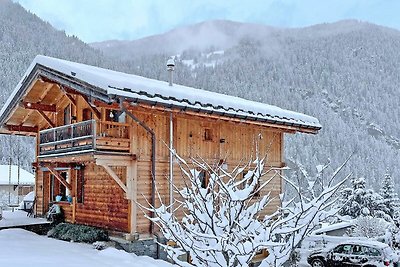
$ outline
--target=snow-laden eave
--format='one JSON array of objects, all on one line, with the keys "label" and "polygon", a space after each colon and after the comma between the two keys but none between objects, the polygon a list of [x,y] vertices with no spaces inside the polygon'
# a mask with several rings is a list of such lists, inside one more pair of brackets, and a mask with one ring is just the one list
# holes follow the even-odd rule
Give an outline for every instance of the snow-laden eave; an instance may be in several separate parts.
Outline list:
[{"label": "snow-laden eave", "polygon": [[261,124],[265,123],[269,125],[273,124],[287,126],[300,132],[315,133],[322,127],[316,118],[307,115],[283,109],[278,107],[231,96],[175,84],[171,87],[165,82],[87,65],[43,56],[37,56],[32,63],[21,80],[16,87],[0,112],[0,125],[3,125],[12,113],[35,79],[44,77],[61,85],[67,86],[81,93],[106,102],[110,102],[110,96],[123,96],[128,100],[147,103],[151,105],[161,105],[168,108],[173,107],[183,110],[188,110],[200,113],[213,114],[223,117],[237,118],[247,121],[256,121]]},{"label": "snow-laden eave", "polygon": [[4,127],[4,125],[14,111],[18,106],[23,97],[28,93],[29,87],[33,84],[36,79],[45,79],[45,78],[62,86],[67,86],[85,95],[89,95],[97,99],[106,102],[110,101],[106,93],[106,90],[96,87],[67,75],[66,74],[50,68],[44,65],[38,63],[35,58],[35,60],[30,66],[19,83],[17,85],[3,106],[0,111],[0,127]]},{"label": "snow-laden eave", "polygon": [[145,104],[153,107],[158,106],[162,106],[168,109],[177,109],[186,112],[190,111],[196,113],[202,113],[206,115],[212,115],[236,119],[243,121],[256,122],[259,124],[275,125],[279,128],[287,128],[291,130],[308,133],[317,133],[321,126],[310,125],[303,121],[294,121],[293,119],[285,118],[280,118],[278,119],[260,114],[250,114],[242,110],[215,108],[209,105],[203,105],[200,103],[191,104],[184,101],[178,101],[169,99],[159,96],[146,96],[139,92],[139,93],[134,92],[126,88],[122,89],[114,88],[109,88],[107,91],[108,95],[112,98],[122,97],[133,103],[140,104]]},{"label": "snow-laden eave", "polygon": [[4,104],[0,111],[0,127],[4,127],[3,126],[8,118],[12,113],[17,106],[17,105],[19,101],[26,92],[29,86],[35,78],[36,71],[37,65],[35,61],[33,61],[25,73],[20,81],[16,86],[12,92],[10,96]]}]

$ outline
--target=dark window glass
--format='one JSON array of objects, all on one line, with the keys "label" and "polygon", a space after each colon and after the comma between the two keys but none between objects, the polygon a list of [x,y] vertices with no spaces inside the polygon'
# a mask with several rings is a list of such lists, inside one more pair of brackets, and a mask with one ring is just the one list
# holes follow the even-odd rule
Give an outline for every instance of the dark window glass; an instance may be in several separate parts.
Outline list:
[{"label": "dark window glass", "polygon": [[84,166],[80,166],[80,169],[77,170],[77,202],[79,203],[83,203],[84,201]]},{"label": "dark window glass", "polygon": [[212,130],[208,128],[207,128],[205,129],[204,130],[204,140],[207,141],[212,141],[213,137],[212,139]]},{"label": "dark window glass", "polygon": [[69,104],[64,110],[64,125],[72,124],[71,123],[71,108]]},{"label": "dark window glass", "polygon": [[198,177],[201,183],[201,187],[203,188],[207,188],[208,183],[208,179],[207,174],[205,170],[202,170],[199,175]]},{"label": "dark window glass", "polygon": [[88,108],[86,108],[82,110],[82,120],[84,121],[91,120],[92,118],[92,113],[90,109]]}]

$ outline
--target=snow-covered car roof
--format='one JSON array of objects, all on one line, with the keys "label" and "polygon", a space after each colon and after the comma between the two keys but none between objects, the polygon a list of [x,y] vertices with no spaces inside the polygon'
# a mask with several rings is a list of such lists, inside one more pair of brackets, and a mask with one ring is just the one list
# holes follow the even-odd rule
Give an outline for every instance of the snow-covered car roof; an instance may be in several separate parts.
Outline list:
[{"label": "snow-covered car roof", "polygon": [[338,243],[336,246],[345,244],[358,245],[372,247],[379,249],[383,249],[389,247],[388,245],[377,241],[371,240],[359,239],[361,240],[356,240],[352,239],[354,240],[349,240]]},{"label": "snow-covered car roof", "polygon": [[317,132],[321,127],[317,118],[303,114],[287,110],[274,106],[241,98],[194,88],[175,84],[171,86],[166,82],[147,78],[69,61],[38,55],[34,60],[28,69],[25,75],[13,92],[3,107],[0,112],[0,124],[4,123],[17,99],[23,95],[23,88],[29,75],[30,75],[38,69],[44,73],[49,73],[57,77],[61,76],[66,79],[72,84],[80,83],[90,87],[91,92],[101,94],[106,97],[111,101],[113,96],[121,96],[133,102],[140,103],[163,106],[169,108],[178,108],[182,110],[187,110],[222,116],[273,124],[290,126],[295,128],[295,130],[306,132]]},{"label": "snow-covered car roof", "polygon": [[329,225],[321,227],[321,228],[314,231],[313,230],[313,234],[317,234],[315,235],[321,234],[332,231],[336,230],[343,229],[351,227],[353,227],[355,223],[353,222],[355,221],[349,221],[347,222],[342,222]]}]

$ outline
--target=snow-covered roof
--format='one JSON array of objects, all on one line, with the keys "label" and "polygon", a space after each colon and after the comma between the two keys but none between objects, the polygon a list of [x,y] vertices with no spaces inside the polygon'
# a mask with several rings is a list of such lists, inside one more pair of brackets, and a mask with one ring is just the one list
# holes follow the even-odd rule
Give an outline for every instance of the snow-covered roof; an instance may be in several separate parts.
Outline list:
[{"label": "snow-covered roof", "polygon": [[353,227],[355,223],[354,223],[353,219],[352,221],[348,221],[332,224],[324,226],[321,227],[321,228],[314,231],[313,234],[322,234],[328,232],[346,228]]},{"label": "snow-covered roof", "polygon": [[301,131],[307,129],[317,131],[322,127],[316,118],[270,105],[223,94],[208,91],[175,84],[171,86],[166,82],[114,71],[97,67],[39,55],[34,60],[27,71],[24,77],[18,85],[0,112],[0,123],[4,123],[9,114],[9,110],[13,108],[12,103],[16,102],[26,78],[31,74],[34,69],[42,67],[55,71],[56,75],[62,75],[73,81],[80,81],[87,85],[92,86],[110,99],[114,96],[122,96],[134,102],[171,107],[213,114],[247,120],[253,120],[268,123],[285,125],[294,127]]},{"label": "snow-covered roof", "polygon": [[[19,184],[34,185],[35,181],[35,177],[34,174],[30,173],[24,169],[23,168],[19,168],[20,173],[19,174],[19,183],[18,180],[18,166],[16,165],[11,165],[11,184],[15,185]],[[9,176],[10,172],[10,165],[0,165],[0,185],[6,185],[10,184]]]}]

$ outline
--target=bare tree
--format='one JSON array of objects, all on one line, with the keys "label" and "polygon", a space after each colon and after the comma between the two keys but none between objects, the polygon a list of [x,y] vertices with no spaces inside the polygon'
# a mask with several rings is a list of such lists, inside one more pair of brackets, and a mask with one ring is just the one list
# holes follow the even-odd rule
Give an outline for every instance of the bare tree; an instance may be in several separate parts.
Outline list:
[{"label": "bare tree", "polygon": [[[328,183],[318,195],[311,194],[312,198],[306,198],[302,194],[299,186],[282,175],[282,168],[265,168],[266,157],[249,162],[243,166],[238,166],[231,171],[227,171],[220,164],[214,167],[209,165],[204,161],[193,160],[190,164],[176,154],[186,185],[182,188],[175,187],[174,191],[178,197],[173,204],[169,206],[164,204],[159,195],[160,207],[140,207],[145,211],[154,212],[155,218],[147,217],[158,225],[166,238],[175,242],[177,246],[163,245],[169,255],[179,266],[193,266],[177,257],[187,252],[190,254],[192,264],[199,266],[248,266],[256,253],[266,249],[270,255],[262,261],[261,266],[279,266],[288,261],[293,251],[313,226],[336,211],[329,209],[334,201],[332,197],[347,178],[337,183],[333,181],[344,165],[334,172]],[[296,194],[286,202],[282,193],[279,198],[281,205],[273,214],[264,215],[266,207],[270,204],[273,198],[268,190],[273,179],[284,179],[288,185],[294,188]],[[203,181],[205,171],[209,177],[207,185]],[[178,210],[183,211],[183,218],[176,216]]]}]

